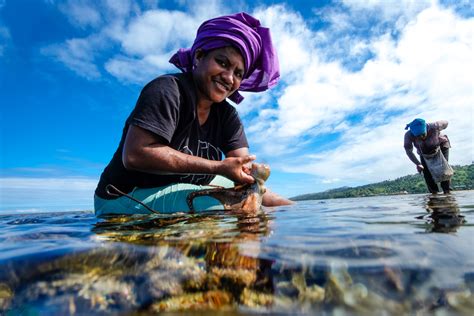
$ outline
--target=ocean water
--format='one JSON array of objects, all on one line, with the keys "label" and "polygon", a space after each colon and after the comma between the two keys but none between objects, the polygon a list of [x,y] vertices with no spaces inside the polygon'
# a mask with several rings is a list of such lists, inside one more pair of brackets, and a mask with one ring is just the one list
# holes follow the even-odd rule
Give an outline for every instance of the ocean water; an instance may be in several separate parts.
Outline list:
[{"label": "ocean water", "polygon": [[449,196],[411,195],[308,201],[303,201],[291,206],[266,209],[254,216],[226,213],[187,214],[98,218],[90,211],[0,214],[0,315],[99,315],[173,313],[275,314],[400,315],[407,314],[474,315],[474,191],[459,191]]}]

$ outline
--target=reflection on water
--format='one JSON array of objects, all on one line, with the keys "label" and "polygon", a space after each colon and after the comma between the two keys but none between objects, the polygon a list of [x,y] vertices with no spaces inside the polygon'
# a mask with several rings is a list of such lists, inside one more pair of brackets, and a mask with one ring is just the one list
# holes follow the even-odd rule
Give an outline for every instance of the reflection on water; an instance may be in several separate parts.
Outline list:
[{"label": "reflection on water", "polygon": [[95,315],[124,313],[147,314],[168,311],[224,311],[230,314],[253,313],[309,314],[320,313],[335,313],[343,315],[416,314],[472,314],[474,309],[474,257],[473,250],[474,192],[458,192],[450,196],[431,196],[419,195],[301,202],[293,206],[264,211],[256,216],[222,213],[163,215],[117,216],[98,220],[89,212],[0,216],[0,238],[2,245],[0,256],[0,313],[52,315],[77,314]]},{"label": "reflection on water", "polygon": [[426,209],[429,215],[425,217],[431,225],[430,231],[435,232],[447,233],[452,232],[456,232],[459,227],[466,222],[465,218],[466,217],[460,214],[460,210],[454,195],[429,195],[427,198]]}]

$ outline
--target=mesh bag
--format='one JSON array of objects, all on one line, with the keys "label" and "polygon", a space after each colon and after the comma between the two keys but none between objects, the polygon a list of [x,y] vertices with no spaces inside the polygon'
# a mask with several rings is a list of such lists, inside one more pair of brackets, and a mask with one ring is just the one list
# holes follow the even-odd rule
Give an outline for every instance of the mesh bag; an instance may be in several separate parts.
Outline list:
[{"label": "mesh bag", "polygon": [[433,154],[422,154],[428,168],[432,176],[434,181],[438,183],[444,181],[450,180],[454,173],[454,171],[445,158],[438,146],[436,150]]}]

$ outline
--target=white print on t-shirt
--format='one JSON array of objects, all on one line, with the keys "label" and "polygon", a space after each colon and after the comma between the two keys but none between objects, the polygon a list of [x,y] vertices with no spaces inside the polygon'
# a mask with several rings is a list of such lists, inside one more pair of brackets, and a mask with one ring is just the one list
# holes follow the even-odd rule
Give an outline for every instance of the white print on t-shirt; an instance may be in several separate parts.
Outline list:
[{"label": "white print on t-shirt", "polygon": [[[220,148],[216,147],[209,143],[204,141],[198,140],[198,144],[197,151],[198,155],[197,156],[211,160],[218,160],[222,157],[223,153]],[[211,180],[212,176],[206,175],[187,175],[181,177],[179,180],[188,183],[205,183]],[[194,156],[193,152],[189,148],[188,146],[185,146],[179,150],[182,152]]]}]

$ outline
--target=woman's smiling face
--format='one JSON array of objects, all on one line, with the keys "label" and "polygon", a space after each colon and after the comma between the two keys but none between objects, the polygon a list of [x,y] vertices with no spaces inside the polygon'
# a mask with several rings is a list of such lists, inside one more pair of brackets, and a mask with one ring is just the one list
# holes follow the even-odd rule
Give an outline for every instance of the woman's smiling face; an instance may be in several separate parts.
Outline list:
[{"label": "woman's smiling face", "polygon": [[195,67],[193,71],[193,77],[196,83],[198,90],[198,96],[200,100],[206,100],[215,103],[222,102],[239,88],[244,75],[244,59],[238,50],[230,46],[225,47],[205,52],[201,50],[197,50],[195,54]]}]

